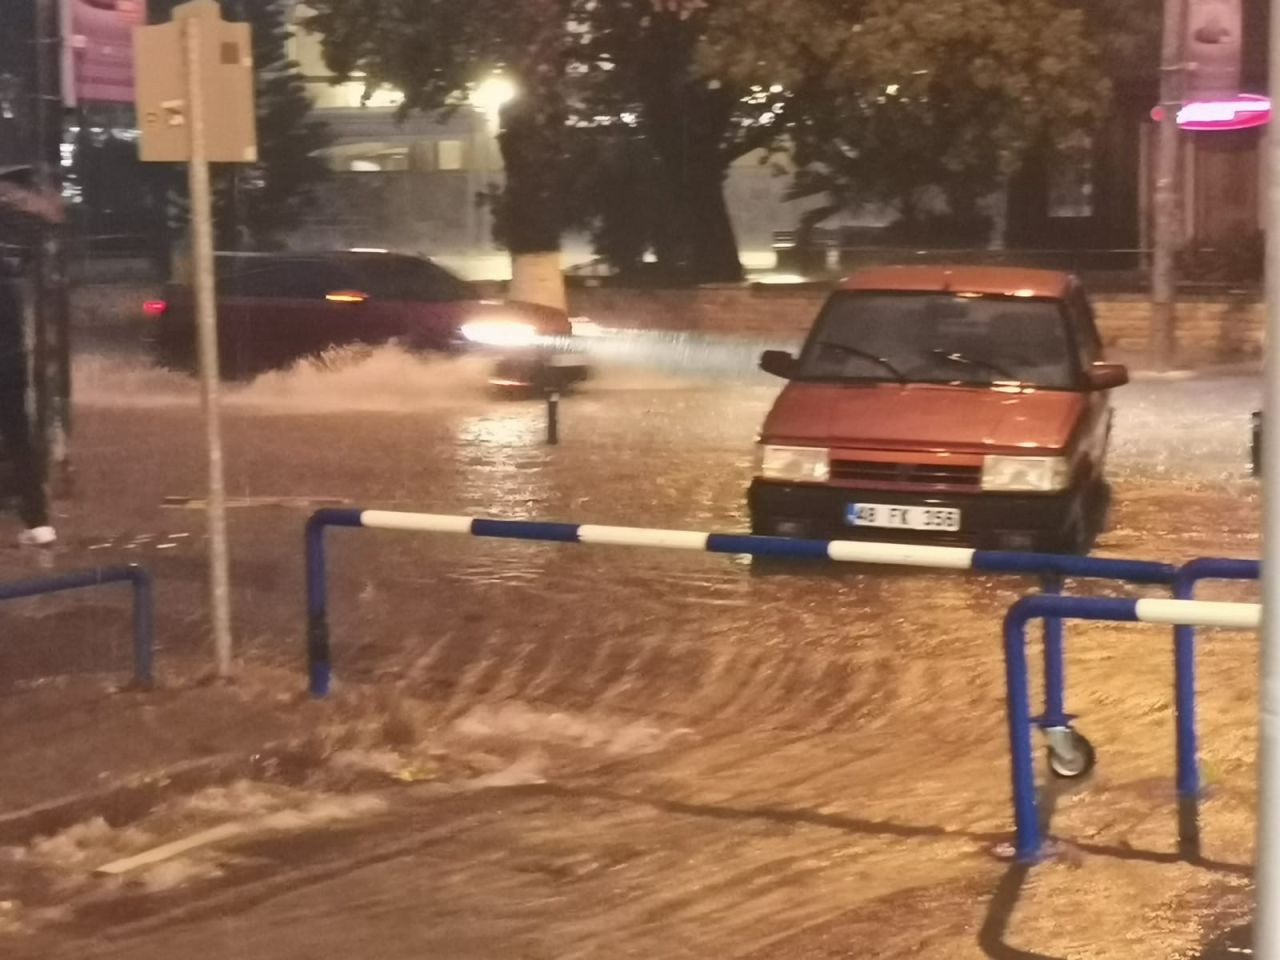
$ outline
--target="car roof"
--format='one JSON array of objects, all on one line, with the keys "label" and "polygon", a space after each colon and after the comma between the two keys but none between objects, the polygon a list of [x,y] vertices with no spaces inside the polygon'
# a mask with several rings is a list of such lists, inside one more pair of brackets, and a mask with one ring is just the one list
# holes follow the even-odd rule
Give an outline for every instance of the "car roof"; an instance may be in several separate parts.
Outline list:
[{"label": "car roof", "polygon": [[871,267],[860,270],[842,282],[841,289],[859,291],[912,292],[948,292],[1003,296],[1062,298],[1069,292],[1073,279],[1070,274],[1059,271],[1017,267],[952,265],[898,265]]},{"label": "car roof", "polygon": [[416,255],[369,249],[364,250],[287,250],[262,252],[254,251],[217,251],[215,255],[217,259],[269,262],[274,260],[297,261],[359,262],[371,260],[402,259],[423,260],[424,258]]}]

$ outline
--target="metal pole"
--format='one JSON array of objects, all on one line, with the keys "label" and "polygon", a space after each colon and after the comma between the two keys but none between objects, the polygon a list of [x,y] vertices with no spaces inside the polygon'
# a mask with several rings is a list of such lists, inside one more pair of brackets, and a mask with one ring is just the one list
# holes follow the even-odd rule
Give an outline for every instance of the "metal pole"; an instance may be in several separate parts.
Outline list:
[{"label": "metal pole", "polygon": [[190,153],[188,166],[192,236],[193,277],[199,338],[199,360],[206,431],[208,473],[207,520],[209,540],[209,585],[211,617],[218,678],[228,678],[232,672],[232,644],[224,469],[219,400],[219,368],[215,292],[211,193],[206,141],[200,18],[194,16],[183,19],[183,34],[185,43],[187,112]]},{"label": "metal pole", "polygon": [[331,657],[327,610],[327,586],[325,544],[324,540],[327,521],[321,512],[310,517],[305,529],[305,553],[307,620],[307,655],[310,696],[317,698],[327,697],[331,688]]},{"label": "metal pole", "polygon": [[1158,370],[1168,370],[1173,364],[1176,351],[1175,328],[1175,308],[1176,288],[1175,259],[1179,243],[1179,134],[1176,115],[1181,108],[1184,70],[1183,55],[1183,35],[1185,31],[1186,0],[1164,0],[1164,11],[1160,82],[1160,102],[1162,113],[1157,134],[1154,209],[1155,214],[1151,296],[1152,308],[1149,347],[1151,364]]},{"label": "metal pole", "polygon": [[[1266,226],[1267,231],[1266,274],[1267,321],[1265,338],[1263,480],[1263,605],[1258,762],[1259,789],[1256,858],[1254,960],[1280,960],[1280,616],[1280,468],[1280,139],[1273,120],[1266,139],[1267,187]],[[1273,97],[1280,93],[1280,0],[1272,0],[1270,16],[1269,77]]]},{"label": "metal pole", "polygon": [[1015,819],[1015,861],[1023,863],[1033,863],[1040,858],[1042,843],[1036,797],[1035,777],[1031,741],[1028,670],[1025,646],[1027,617],[1022,614],[1020,606],[1014,605],[1005,618],[1003,632],[1006,673],[1006,704],[1011,763],[1012,790]]},{"label": "metal pole", "polygon": [[559,409],[560,395],[558,390],[549,390],[546,394],[547,420],[547,445],[557,445],[559,441]]},{"label": "metal pole", "polygon": [[[1060,617],[1046,616],[1043,620],[1043,656],[1044,708],[1040,723],[1045,729],[1066,727],[1069,723],[1065,713],[1064,623]],[[1042,577],[1041,587],[1044,594],[1062,594],[1065,579],[1058,575],[1049,574]]]}]

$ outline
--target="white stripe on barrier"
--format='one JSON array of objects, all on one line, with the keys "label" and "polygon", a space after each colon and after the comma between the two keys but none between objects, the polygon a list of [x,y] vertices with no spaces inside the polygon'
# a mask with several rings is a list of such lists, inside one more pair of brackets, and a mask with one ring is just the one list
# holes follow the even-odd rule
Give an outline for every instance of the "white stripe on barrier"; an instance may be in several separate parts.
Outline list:
[{"label": "white stripe on barrier", "polygon": [[1261,620],[1261,605],[1254,604],[1159,599],[1140,599],[1135,604],[1136,615],[1141,622],[1174,625],[1252,629],[1258,628]]},{"label": "white stripe on barrier", "polygon": [[975,549],[969,548],[848,541],[830,541],[827,552],[831,560],[843,562],[857,562],[951,569],[971,569]]},{"label": "white stripe on barrier", "polygon": [[361,513],[361,522],[364,527],[391,530],[439,532],[446,533],[469,533],[471,529],[472,519],[468,517],[419,513],[368,510]]},{"label": "white stripe on barrier", "polygon": [[701,551],[706,550],[709,534],[701,532],[597,525],[581,525],[578,530],[579,542],[590,544],[671,548]]}]

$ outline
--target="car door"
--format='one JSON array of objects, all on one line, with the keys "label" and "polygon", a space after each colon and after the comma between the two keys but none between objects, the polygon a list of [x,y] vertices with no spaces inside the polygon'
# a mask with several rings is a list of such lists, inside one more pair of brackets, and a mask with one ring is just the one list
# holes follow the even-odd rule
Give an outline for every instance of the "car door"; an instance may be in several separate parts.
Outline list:
[{"label": "car door", "polygon": [[295,257],[272,258],[246,263],[238,274],[228,279],[228,286],[235,294],[227,300],[225,312],[227,322],[220,340],[232,363],[240,369],[253,372],[285,366],[303,357],[319,353],[333,345],[351,341],[340,334],[341,325],[333,320],[344,305],[327,299],[329,293],[350,288],[350,278],[340,265],[318,258]]}]

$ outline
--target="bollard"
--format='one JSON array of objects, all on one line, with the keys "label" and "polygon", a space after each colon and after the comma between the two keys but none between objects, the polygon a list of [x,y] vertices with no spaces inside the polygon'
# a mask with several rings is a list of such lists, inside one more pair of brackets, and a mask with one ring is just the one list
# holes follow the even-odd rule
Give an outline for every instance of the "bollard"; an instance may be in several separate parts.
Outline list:
[{"label": "bollard", "polygon": [[558,422],[560,394],[555,390],[549,390],[546,395],[547,413],[547,445],[558,445],[559,431]]},{"label": "bollard", "polygon": [[[1195,628],[1187,625],[1177,625],[1174,630],[1176,760],[1180,852],[1187,860],[1200,857],[1199,803],[1201,789],[1198,760],[1195,702]],[[1179,569],[1173,585],[1174,598],[1185,600],[1194,600],[1196,585],[1203,580],[1259,580],[1262,566],[1258,561],[1215,558],[1201,558],[1189,562]]]}]

